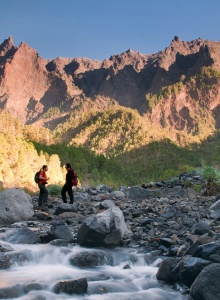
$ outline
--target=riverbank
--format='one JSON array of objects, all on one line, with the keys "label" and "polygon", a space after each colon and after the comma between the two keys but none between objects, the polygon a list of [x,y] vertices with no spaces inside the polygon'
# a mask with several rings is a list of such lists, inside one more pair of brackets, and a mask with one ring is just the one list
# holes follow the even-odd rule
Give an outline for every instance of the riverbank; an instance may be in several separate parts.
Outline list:
[{"label": "riverbank", "polygon": [[[154,265],[154,274],[157,278],[156,282],[160,285],[164,282],[169,284],[170,288],[175,289],[182,299],[189,297],[191,286],[201,271],[211,264],[218,264],[219,254],[218,245],[219,241],[220,219],[218,212],[218,195],[205,196],[191,188],[186,188],[181,182],[152,184],[147,187],[121,187],[116,191],[103,185],[87,189],[83,189],[74,193],[74,205],[63,204],[60,197],[50,197],[46,206],[38,208],[37,203],[37,196],[32,197],[31,201],[34,208],[34,215],[27,221],[22,221],[11,224],[2,224],[0,229],[1,249],[0,269],[6,269],[14,266],[7,258],[7,254],[12,251],[4,245],[15,244],[37,244],[58,246],[59,248],[66,247],[77,247],[78,232],[89,216],[100,214],[107,209],[110,201],[121,210],[128,230],[119,243],[111,247],[106,248],[106,252],[118,248],[134,251],[144,256],[144,265]],[[193,258],[197,247],[210,244],[215,246],[216,251],[212,250],[206,258],[201,258],[201,254],[196,255],[206,262],[197,259],[189,262],[185,258]],[[126,259],[119,262],[128,268],[135,268],[132,261]],[[87,261],[86,267],[89,267],[92,260],[92,267],[97,267],[97,256],[93,257],[91,261]],[[25,229],[29,229],[37,236],[31,237]],[[176,268],[180,261],[184,262],[184,266]],[[201,178],[195,177],[191,179],[198,183]],[[21,243],[21,236],[18,232],[19,229],[23,229]],[[108,293],[107,283],[102,283]],[[190,273],[190,281],[184,280]],[[169,258],[172,263],[163,263]],[[194,294],[194,300],[200,299]],[[152,297],[148,299],[166,299]],[[84,268],[80,263],[77,267]],[[141,264],[139,260],[138,265],[140,269]]]}]

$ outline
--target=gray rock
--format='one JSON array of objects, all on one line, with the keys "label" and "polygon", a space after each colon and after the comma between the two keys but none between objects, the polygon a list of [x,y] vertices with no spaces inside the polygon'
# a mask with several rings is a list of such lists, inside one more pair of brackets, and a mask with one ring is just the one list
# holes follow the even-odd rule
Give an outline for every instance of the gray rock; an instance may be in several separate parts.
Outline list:
[{"label": "gray rock", "polygon": [[53,289],[54,292],[58,294],[60,293],[73,294],[83,294],[87,292],[88,284],[87,279],[85,278],[79,278],[81,279],[73,280],[66,280],[60,281],[56,283]]},{"label": "gray rock", "polygon": [[128,197],[131,199],[147,199],[153,197],[162,197],[163,195],[160,190],[153,190],[147,189],[137,186],[133,186],[128,189]]},{"label": "gray rock", "polygon": [[3,238],[6,241],[10,243],[17,244],[21,243],[22,244],[33,244],[40,243],[41,241],[38,235],[30,229],[26,227],[27,228],[17,228],[8,232]]},{"label": "gray rock", "polygon": [[110,196],[114,198],[114,197],[118,199],[122,199],[125,198],[125,193],[121,191],[115,191],[111,193]]},{"label": "gray rock", "polygon": [[220,264],[216,263],[214,263],[204,268],[199,274],[193,283],[190,289],[190,294],[193,298],[195,300],[219,300],[220,298],[220,286],[219,282],[220,274]]},{"label": "gray rock", "polygon": [[176,278],[182,282],[188,287],[190,287],[193,282],[198,275],[207,265],[211,264],[211,262],[210,261],[195,257],[188,256],[184,256],[183,258],[172,271],[173,274],[175,274]]},{"label": "gray rock", "polygon": [[198,235],[202,235],[208,233],[210,230],[210,225],[209,223],[205,221],[202,221],[197,224],[196,225],[194,231],[194,233]]},{"label": "gray rock", "polygon": [[194,252],[193,255],[195,257],[199,257],[205,259],[209,259],[209,256],[215,254],[220,255],[220,244],[215,242],[211,242],[213,243],[210,243],[198,246]]},{"label": "gray rock", "polygon": [[54,240],[48,243],[50,244],[48,245],[57,246],[62,247],[60,246],[64,247],[68,246],[68,242],[66,240],[62,239],[58,239]]},{"label": "gray rock", "polygon": [[10,188],[5,190],[0,193],[0,224],[10,224],[19,221],[25,220],[29,220],[34,215],[34,211],[30,196],[22,190],[13,188]]},{"label": "gray rock", "polygon": [[77,208],[76,204],[73,204],[63,203],[61,204],[57,207],[55,211],[55,215],[57,215],[61,214],[65,212],[77,212]]},{"label": "gray rock", "polygon": [[220,200],[218,200],[218,201],[211,205],[210,208],[210,217],[216,220],[220,220]]},{"label": "gray rock", "polygon": [[176,279],[176,275],[171,273],[173,272],[172,271],[180,260],[179,258],[166,258],[166,259],[162,261],[157,272],[156,277],[159,280],[164,281],[168,283],[173,283],[177,281]]},{"label": "gray rock", "polygon": [[85,251],[82,251],[73,255],[69,257],[70,264],[78,267],[87,268],[96,267],[102,265],[110,265],[112,264],[112,260],[110,256],[106,256],[108,255],[103,251],[97,250],[89,250]]},{"label": "gray rock", "polygon": [[23,289],[21,285],[18,284],[10,287],[6,287],[0,288],[0,299],[18,298],[23,292]]},{"label": "gray rock", "polygon": [[74,241],[74,237],[72,233],[66,223],[62,220],[58,220],[53,223],[51,227],[50,233],[54,238],[59,239],[63,239],[67,241],[68,242],[72,242]]},{"label": "gray rock", "polygon": [[7,252],[15,250],[11,247],[11,246],[6,244],[0,243],[0,253],[3,252]]},{"label": "gray rock", "polygon": [[115,203],[111,200],[105,200],[100,203],[100,208],[103,209],[107,209],[115,206]]},{"label": "gray rock", "polygon": [[[0,269],[6,269],[10,267],[11,265],[10,259],[9,256],[6,255],[2,253],[0,253]],[[0,294],[1,295],[1,292]],[[1,300],[1,297],[0,298]]]},{"label": "gray rock", "polygon": [[125,223],[123,214],[119,207],[113,206],[107,210],[98,214],[90,216],[86,219],[81,227],[78,232],[77,239],[77,243],[81,245],[117,245],[123,238],[128,229]]}]

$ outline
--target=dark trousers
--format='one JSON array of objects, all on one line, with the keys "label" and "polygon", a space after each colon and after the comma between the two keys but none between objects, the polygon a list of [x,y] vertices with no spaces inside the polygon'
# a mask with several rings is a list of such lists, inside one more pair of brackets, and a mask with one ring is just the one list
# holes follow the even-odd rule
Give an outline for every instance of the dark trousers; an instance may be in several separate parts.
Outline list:
[{"label": "dark trousers", "polygon": [[70,198],[70,203],[72,204],[74,200],[73,192],[72,187],[72,185],[69,185],[65,184],[62,189],[61,192],[62,199],[64,203],[67,203],[66,192],[67,192]]},{"label": "dark trousers", "polygon": [[40,190],[40,192],[38,202],[38,206],[42,206],[42,204],[47,204],[48,198],[48,191],[46,187],[44,187],[46,186],[42,184],[38,184],[38,186]]}]

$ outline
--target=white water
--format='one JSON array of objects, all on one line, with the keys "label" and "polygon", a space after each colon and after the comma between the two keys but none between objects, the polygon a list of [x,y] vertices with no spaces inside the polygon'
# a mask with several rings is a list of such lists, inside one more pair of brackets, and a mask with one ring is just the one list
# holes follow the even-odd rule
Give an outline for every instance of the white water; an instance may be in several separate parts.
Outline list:
[{"label": "white water", "polygon": [[[79,268],[72,266],[69,262],[69,256],[86,249],[78,246],[70,248],[45,245],[11,245],[14,249],[23,251],[28,250],[30,253],[30,261],[23,266],[15,265],[8,269],[4,270],[0,270],[0,288],[16,286],[17,284],[24,285],[32,283],[39,283],[45,286],[45,290],[32,291],[17,298],[10,299],[29,300],[60,300],[64,299],[91,300],[148,300],[184,300],[183,296],[161,285],[156,279],[156,274],[157,270],[156,263],[150,265],[146,263],[146,254],[139,254],[134,250],[119,248],[111,250],[96,249],[94,250],[106,253],[106,256],[111,257],[112,265],[105,265],[93,268]],[[63,280],[73,280],[85,277],[88,280],[88,290],[86,295],[78,295],[56,294],[52,292],[53,285],[58,281]],[[130,265],[130,269],[123,268],[126,264]]]}]

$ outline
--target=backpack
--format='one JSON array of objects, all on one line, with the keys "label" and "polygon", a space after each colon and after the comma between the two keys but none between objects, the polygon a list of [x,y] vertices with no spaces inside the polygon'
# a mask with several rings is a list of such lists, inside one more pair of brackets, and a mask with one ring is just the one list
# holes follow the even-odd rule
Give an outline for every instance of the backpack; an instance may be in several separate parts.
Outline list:
[{"label": "backpack", "polygon": [[39,179],[40,171],[38,171],[35,173],[34,180],[36,183],[39,183]]},{"label": "backpack", "polygon": [[73,173],[72,184],[73,186],[77,186],[78,182],[78,177],[75,171],[73,169]]}]

